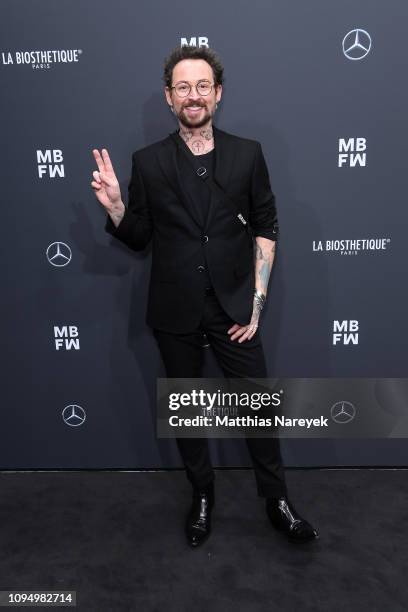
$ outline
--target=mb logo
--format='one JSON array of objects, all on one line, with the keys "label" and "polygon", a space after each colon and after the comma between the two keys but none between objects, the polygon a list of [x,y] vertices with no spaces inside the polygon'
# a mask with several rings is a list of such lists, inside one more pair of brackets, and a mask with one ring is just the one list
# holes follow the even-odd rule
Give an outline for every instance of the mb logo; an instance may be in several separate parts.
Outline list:
[{"label": "mb logo", "polygon": [[362,137],[358,138],[349,138],[346,142],[346,139],[340,138],[339,143],[338,167],[348,166],[346,167],[366,166],[366,139]]},{"label": "mb logo", "polygon": [[62,327],[54,326],[54,330],[55,344],[56,350],[69,350],[73,349],[78,350],[80,349],[79,341],[78,326],[64,326]]},{"label": "mb logo", "polygon": [[333,325],[333,345],[341,344],[345,345],[354,344],[358,344],[358,338],[359,322],[356,320],[345,320],[341,321],[334,320]]},{"label": "mb logo", "polygon": [[[208,37],[202,36],[193,36],[195,37],[190,37],[189,43],[186,37],[182,37],[181,40],[181,46],[186,45],[196,46],[200,47],[203,46],[207,47],[209,46],[208,41]],[[198,45],[197,43],[198,40]]]},{"label": "mb logo", "polygon": [[38,172],[39,178],[46,176],[50,178],[54,178],[58,175],[60,177],[65,177],[63,161],[62,151],[58,149],[54,149],[52,150],[45,150],[44,152],[40,150],[36,151],[37,156]]}]

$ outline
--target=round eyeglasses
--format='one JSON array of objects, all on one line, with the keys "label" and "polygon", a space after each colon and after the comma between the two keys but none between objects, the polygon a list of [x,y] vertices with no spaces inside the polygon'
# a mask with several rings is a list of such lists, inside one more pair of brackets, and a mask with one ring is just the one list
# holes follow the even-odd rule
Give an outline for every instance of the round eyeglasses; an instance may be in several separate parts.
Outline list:
[{"label": "round eyeglasses", "polygon": [[[192,87],[188,82],[182,82],[184,81],[178,83],[174,86],[170,87],[170,89],[175,89],[176,93],[179,97],[186,97],[190,94]],[[208,81],[204,80],[199,82],[194,86],[196,90],[199,95],[206,96],[210,94],[213,88],[214,84]]]}]

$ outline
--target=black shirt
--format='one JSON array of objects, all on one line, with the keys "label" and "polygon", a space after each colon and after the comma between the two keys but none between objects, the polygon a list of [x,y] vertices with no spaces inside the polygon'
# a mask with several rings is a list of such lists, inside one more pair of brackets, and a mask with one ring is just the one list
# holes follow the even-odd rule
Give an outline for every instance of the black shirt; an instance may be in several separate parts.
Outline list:
[{"label": "black shirt", "polygon": [[[203,227],[207,216],[211,197],[211,193],[208,187],[198,175],[194,171],[182,152],[179,152],[180,174],[182,186],[190,202],[190,205],[195,209],[196,215],[200,220]],[[200,155],[194,155],[184,141],[180,138],[182,144],[190,155],[203,166],[207,169],[208,175],[212,177],[214,169],[214,154],[215,150],[214,148],[208,153]]]},{"label": "black shirt", "polygon": [[[203,229],[207,217],[211,198],[211,193],[209,188],[199,176],[195,172],[182,152],[180,150],[178,157],[180,176],[183,191],[188,199],[191,207],[195,209],[196,215],[200,222]],[[189,155],[196,159],[200,164],[206,168],[210,177],[213,176],[215,160],[215,147],[207,153],[200,155],[194,155],[182,138],[179,136],[181,142],[181,146],[185,147]],[[202,275],[205,286],[211,286],[211,280],[208,273],[205,257],[205,250],[203,247],[203,262],[204,270]]]}]

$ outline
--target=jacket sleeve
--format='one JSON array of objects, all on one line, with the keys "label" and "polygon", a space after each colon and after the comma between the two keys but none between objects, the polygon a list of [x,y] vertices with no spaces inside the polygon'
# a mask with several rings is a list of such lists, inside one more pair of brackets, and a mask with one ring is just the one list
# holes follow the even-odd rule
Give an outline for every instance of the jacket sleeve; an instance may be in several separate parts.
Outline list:
[{"label": "jacket sleeve", "polygon": [[257,143],[251,183],[251,206],[249,216],[249,220],[252,230],[254,236],[261,236],[276,241],[279,234],[279,228],[275,203],[275,197],[271,189],[269,176],[261,145],[258,141]]},{"label": "jacket sleeve", "polygon": [[132,167],[131,178],[128,187],[128,205],[125,209],[124,216],[117,228],[108,214],[107,216],[105,230],[128,246],[131,250],[138,251],[143,250],[147,245],[151,239],[153,228],[153,223],[150,210],[148,204],[148,200],[145,188],[136,157],[136,153],[132,153]]}]

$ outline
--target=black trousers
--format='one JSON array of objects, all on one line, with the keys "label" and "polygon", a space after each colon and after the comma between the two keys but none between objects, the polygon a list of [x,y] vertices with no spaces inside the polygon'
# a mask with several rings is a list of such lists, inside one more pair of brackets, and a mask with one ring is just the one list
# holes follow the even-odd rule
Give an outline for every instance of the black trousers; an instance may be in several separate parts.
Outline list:
[{"label": "black trousers", "polygon": [[[226,331],[235,323],[223,310],[215,294],[211,290],[206,293],[203,314],[198,329],[191,333],[183,334],[174,334],[153,328],[153,334],[158,344],[168,378],[201,378],[204,359],[204,344],[209,343],[222,370],[225,377],[245,377],[262,378],[267,377],[266,363],[259,331],[249,340],[238,343],[238,339],[232,341]],[[280,439],[276,436],[271,438],[245,438],[254,469],[258,495],[262,497],[277,497],[287,494],[286,485],[280,450]],[[211,463],[207,438],[175,438],[185,467],[187,478],[195,489],[203,489],[215,480],[215,476]]]}]

